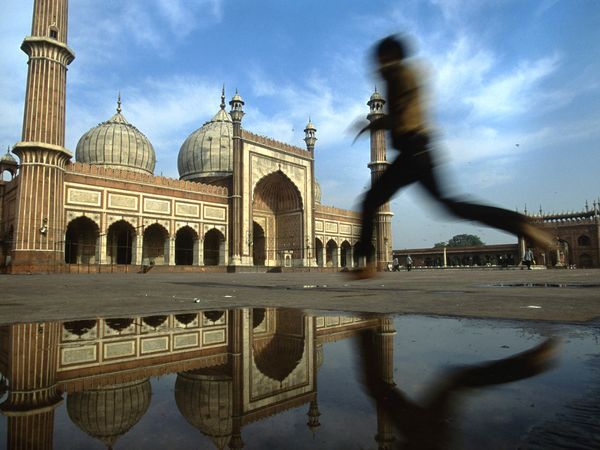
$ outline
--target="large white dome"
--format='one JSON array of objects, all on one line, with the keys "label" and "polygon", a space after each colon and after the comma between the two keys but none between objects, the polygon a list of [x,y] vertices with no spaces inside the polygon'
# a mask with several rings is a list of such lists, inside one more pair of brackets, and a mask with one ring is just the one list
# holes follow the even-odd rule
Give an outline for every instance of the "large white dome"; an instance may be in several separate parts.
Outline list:
[{"label": "large white dome", "polygon": [[136,127],[129,123],[121,113],[120,100],[119,100],[116,114],[108,120],[91,129],[80,138],[76,148],[76,161],[84,163],[145,173],[153,174],[156,161],[155,152],[151,143]]}]

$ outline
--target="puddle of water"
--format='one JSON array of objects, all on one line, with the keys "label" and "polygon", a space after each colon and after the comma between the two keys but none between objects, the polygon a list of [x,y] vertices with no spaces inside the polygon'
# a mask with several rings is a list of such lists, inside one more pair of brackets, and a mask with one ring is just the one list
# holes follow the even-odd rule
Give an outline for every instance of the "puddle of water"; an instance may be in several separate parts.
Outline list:
[{"label": "puddle of water", "polygon": [[596,283],[496,283],[494,284],[487,285],[484,287],[515,287],[538,288],[596,288],[600,287],[600,284]]},{"label": "puddle of water", "polygon": [[[267,308],[220,311],[199,311],[143,317],[21,324],[0,327],[0,384],[9,391],[0,390],[0,449],[31,441],[39,448],[72,449],[136,448],[153,449],[242,448],[330,449],[390,448],[424,448],[478,449],[485,448],[536,448],[535,443],[544,442],[542,448],[564,448],[576,443],[581,448],[598,448],[599,430],[568,415],[583,408],[590,414],[600,415],[600,331],[599,327],[416,316],[354,316],[335,313],[317,317],[296,310]],[[561,337],[553,368],[544,366],[551,352],[538,351],[514,359],[515,355],[535,348],[551,337]],[[564,427],[560,442],[554,436]],[[491,365],[482,363],[491,360],[501,361]],[[595,402],[581,406],[582,399]]]}]

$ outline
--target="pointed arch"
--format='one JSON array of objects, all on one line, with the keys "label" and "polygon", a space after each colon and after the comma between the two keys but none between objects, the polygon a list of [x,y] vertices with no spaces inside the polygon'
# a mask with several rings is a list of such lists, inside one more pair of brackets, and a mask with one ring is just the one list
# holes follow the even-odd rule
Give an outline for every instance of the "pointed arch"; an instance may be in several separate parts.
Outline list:
[{"label": "pointed arch", "polygon": [[205,233],[203,241],[204,249],[204,265],[209,266],[221,265],[225,264],[225,237],[221,231],[216,228],[212,228]]},{"label": "pointed arch", "polygon": [[100,227],[95,221],[88,217],[82,215],[71,220],[67,226],[65,236],[65,262],[68,264],[93,264],[98,260],[99,254],[99,249],[98,245],[100,233]]},{"label": "pointed arch", "polygon": [[122,219],[112,223],[108,228],[107,233],[107,255],[109,263],[114,264],[132,264],[134,243],[136,234],[134,226],[126,220]]},{"label": "pointed arch", "polygon": [[143,242],[142,261],[144,265],[162,265],[166,263],[166,255],[168,255],[169,249],[169,232],[164,226],[158,223],[154,223],[144,229],[143,238]]},{"label": "pointed arch", "polygon": [[352,248],[350,244],[346,239],[340,244],[340,267],[349,268],[353,266],[352,255]]},{"label": "pointed arch", "polygon": [[334,239],[330,239],[326,245],[326,260],[325,262],[327,267],[339,267],[338,254],[338,245]]},{"label": "pointed arch", "polygon": [[191,227],[186,225],[178,229],[175,236],[175,265],[193,265],[194,259],[194,253],[195,243],[198,239],[198,233]]}]

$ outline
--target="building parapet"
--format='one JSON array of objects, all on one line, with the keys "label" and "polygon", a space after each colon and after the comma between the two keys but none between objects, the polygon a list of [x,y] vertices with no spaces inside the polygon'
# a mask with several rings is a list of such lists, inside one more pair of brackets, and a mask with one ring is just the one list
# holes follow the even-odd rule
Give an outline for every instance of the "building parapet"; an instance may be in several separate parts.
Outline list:
[{"label": "building parapet", "polygon": [[347,218],[357,219],[360,220],[361,214],[356,211],[343,209],[331,206],[319,205],[315,205],[315,211],[316,215],[321,215],[325,214],[339,216]]},{"label": "building parapet", "polygon": [[294,154],[309,159],[313,159],[312,153],[302,148],[285,143],[269,138],[265,136],[255,134],[246,130],[242,130],[242,140],[262,145],[287,153]]},{"label": "building parapet", "polygon": [[216,186],[195,182],[181,180],[160,176],[156,176],[138,172],[134,172],[120,169],[110,168],[94,165],[75,162],[67,165],[66,169],[68,173],[101,177],[113,179],[121,181],[128,181],[149,184],[160,187],[171,188],[200,193],[222,196],[227,197],[228,191],[226,187]]}]

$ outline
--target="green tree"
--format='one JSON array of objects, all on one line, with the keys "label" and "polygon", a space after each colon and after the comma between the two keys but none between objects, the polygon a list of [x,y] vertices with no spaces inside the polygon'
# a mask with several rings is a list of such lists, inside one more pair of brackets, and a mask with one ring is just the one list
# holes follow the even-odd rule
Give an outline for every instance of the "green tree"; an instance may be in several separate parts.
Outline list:
[{"label": "green tree", "polygon": [[478,236],[474,235],[466,234],[454,235],[448,242],[439,242],[434,244],[433,248],[452,247],[460,247],[477,246],[481,246],[485,245]]}]

